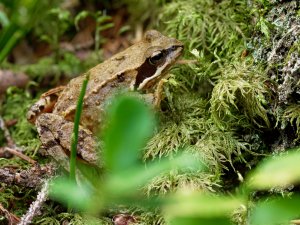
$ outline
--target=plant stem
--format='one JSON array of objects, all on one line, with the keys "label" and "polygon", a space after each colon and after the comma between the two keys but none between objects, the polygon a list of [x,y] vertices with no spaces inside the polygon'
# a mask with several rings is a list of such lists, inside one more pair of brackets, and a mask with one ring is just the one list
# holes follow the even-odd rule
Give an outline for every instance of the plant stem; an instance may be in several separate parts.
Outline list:
[{"label": "plant stem", "polygon": [[77,146],[78,140],[79,124],[83,106],[83,102],[89,78],[89,74],[87,74],[86,77],[83,82],[80,94],[78,99],[75,116],[74,122],[74,126],[72,135],[71,140],[71,148],[70,167],[70,180],[76,182],[76,166]]}]

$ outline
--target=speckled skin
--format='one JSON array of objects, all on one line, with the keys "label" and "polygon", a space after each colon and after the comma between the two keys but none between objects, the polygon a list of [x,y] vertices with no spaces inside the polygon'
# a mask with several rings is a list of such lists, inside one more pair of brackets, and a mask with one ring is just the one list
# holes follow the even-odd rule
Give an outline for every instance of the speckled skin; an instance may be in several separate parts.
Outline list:
[{"label": "speckled skin", "polygon": [[[52,98],[57,101],[54,105],[50,99],[46,101],[42,99],[32,106],[32,110],[28,112],[28,119],[36,124],[43,146],[48,150],[49,154],[59,161],[63,161],[69,153],[70,145],[70,138],[73,126],[73,122],[77,101],[83,81],[88,73],[89,75],[89,80],[86,93],[84,99],[84,104],[80,124],[80,133],[78,147],[78,156],[89,163],[96,164],[97,158],[95,151],[96,143],[93,136],[97,130],[98,126],[103,118],[104,104],[113,94],[119,90],[131,90],[135,89],[140,90],[147,94],[155,92],[155,86],[161,79],[170,65],[172,65],[182,52],[182,45],[178,40],[164,36],[157,31],[152,30],[147,32],[142,40],[116,55],[91,69],[83,75],[73,79],[69,83],[66,87],[58,89],[59,94],[49,91],[52,95],[55,94],[59,98]],[[147,61],[158,52],[165,52],[165,58],[156,65],[153,65]],[[49,113],[49,107],[39,105],[43,102],[50,103],[54,106],[53,111]],[[50,98],[51,94],[43,96]],[[48,113],[44,113],[46,108]]]}]

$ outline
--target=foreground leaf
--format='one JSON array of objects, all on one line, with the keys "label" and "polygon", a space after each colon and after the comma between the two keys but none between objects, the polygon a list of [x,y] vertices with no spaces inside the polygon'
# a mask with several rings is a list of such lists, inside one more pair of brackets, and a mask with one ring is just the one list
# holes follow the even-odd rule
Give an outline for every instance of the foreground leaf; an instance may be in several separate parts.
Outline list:
[{"label": "foreground leaf", "polygon": [[104,137],[105,147],[104,156],[105,164],[111,172],[121,172],[125,169],[132,167],[138,163],[140,155],[139,153],[147,140],[153,132],[155,122],[154,117],[149,108],[141,100],[128,96],[124,96],[115,100],[108,111],[109,117],[108,119],[109,123],[104,131]]},{"label": "foreground leaf", "polygon": [[174,218],[167,224],[174,225],[232,225],[232,224],[229,218],[224,217],[220,218],[215,217],[213,218],[206,218],[188,217],[180,217],[178,218]]},{"label": "foreground leaf", "polygon": [[236,197],[219,196],[206,194],[199,192],[193,193],[178,193],[172,196],[168,199],[166,204],[163,210],[167,217],[172,219],[189,217],[190,218],[218,218],[229,217],[232,212],[237,209],[243,204],[244,204],[244,200],[240,198]]},{"label": "foreground leaf", "polygon": [[297,196],[293,196],[290,198],[277,198],[269,201],[265,201],[260,203],[256,206],[251,214],[250,219],[252,225],[262,225],[285,224],[290,224],[290,220],[292,219],[299,218],[300,213],[299,215],[300,196],[298,194]]},{"label": "foreground leaf", "polygon": [[57,178],[51,182],[50,187],[49,194],[51,198],[60,202],[66,205],[67,204],[71,207],[80,210],[85,211],[89,210],[92,202],[92,190],[87,186],[83,184],[80,185],[82,186],[78,186],[75,182],[70,180],[66,178]]},{"label": "foreground leaf", "polygon": [[139,189],[148,182],[155,177],[160,175],[162,173],[177,169],[180,170],[194,170],[200,171],[206,168],[203,162],[201,162],[197,159],[191,154],[180,154],[171,159],[166,159],[148,164],[147,166],[141,165],[125,170],[117,174],[108,177],[106,189],[112,194],[110,195],[123,196],[130,195],[135,193],[139,193]]},{"label": "foreground leaf", "polygon": [[273,187],[285,187],[291,184],[298,183],[300,182],[300,151],[296,150],[290,151],[283,155],[274,157],[271,157],[263,162],[255,169],[253,173],[251,173],[246,182],[247,186],[254,189],[269,189]]}]

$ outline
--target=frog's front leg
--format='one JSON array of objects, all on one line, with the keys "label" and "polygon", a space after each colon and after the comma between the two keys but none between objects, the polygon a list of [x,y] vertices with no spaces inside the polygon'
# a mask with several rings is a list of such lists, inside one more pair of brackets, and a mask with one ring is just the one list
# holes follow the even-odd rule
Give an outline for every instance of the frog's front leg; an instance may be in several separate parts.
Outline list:
[{"label": "frog's front leg", "polygon": [[165,78],[160,80],[157,85],[155,91],[153,95],[153,104],[156,109],[159,109],[161,104],[161,100],[162,101],[164,97],[163,90],[164,85],[167,81],[168,77],[169,79],[170,74],[166,75],[165,74]]},{"label": "frog's front leg", "polygon": [[[65,168],[68,168],[69,162],[69,158],[71,146],[71,138],[73,131],[74,123],[69,121],[65,120],[62,116],[50,113],[41,114],[37,119],[36,122],[37,129],[43,146],[49,154]],[[96,142],[93,138],[92,133],[88,130],[80,126],[79,128],[79,132],[77,150],[77,156],[87,162],[96,165],[97,161],[96,146],[97,148]]]}]

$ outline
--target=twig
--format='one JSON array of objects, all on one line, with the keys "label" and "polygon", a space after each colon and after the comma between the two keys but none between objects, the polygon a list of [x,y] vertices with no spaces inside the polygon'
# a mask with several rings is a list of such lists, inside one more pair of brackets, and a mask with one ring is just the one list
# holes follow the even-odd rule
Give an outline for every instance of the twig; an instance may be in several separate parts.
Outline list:
[{"label": "twig", "polygon": [[12,154],[17,156],[22,159],[32,164],[35,164],[36,162],[36,161],[27,156],[22,153],[23,152],[22,148],[18,147],[14,142],[10,135],[9,130],[8,130],[2,117],[0,115],[0,130],[1,128],[4,132],[4,134],[7,144],[8,147],[6,147],[2,148],[4,152],[6,151]]},{"label": "twig", "polygon": [[20,222],[20,218],[15,215],[11,213],[6,209],[3,207],[1,203],[0,204],[0,212],[4,214],[8,221],[8,224],[10,225],[14,225]]},{"label": "twig", "polygon": [[36,164],[37,162],[29,157],[25,155],[20,151],[13,149],[9,147],[4,147],[4,151],[6,151],[26,161],[32,164]]},{"label": "twig", "polygon": [[25,225],[30,224],[32,220],[37,213],[40,209],[45,201],[46,201],[48,197],[49,181],[48,179],[44,184],[37,196],[37,199],[31,204],[29,209],[26,214],[21,217],[21,220],[19,224],[17,225]]}]

